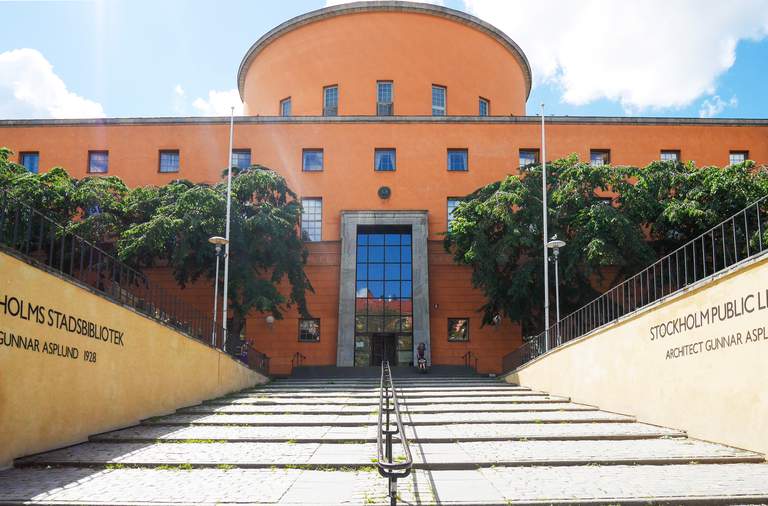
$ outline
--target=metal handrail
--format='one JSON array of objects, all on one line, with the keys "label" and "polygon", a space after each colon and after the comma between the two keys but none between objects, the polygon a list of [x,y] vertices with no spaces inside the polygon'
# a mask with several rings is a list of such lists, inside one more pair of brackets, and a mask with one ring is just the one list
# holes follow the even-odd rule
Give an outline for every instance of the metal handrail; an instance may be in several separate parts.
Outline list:
[{"label": "metal handrail", "polygon": [[[473,368],[476,373],[477,371],[479,358],[476,354],[471,351],[467,351],[462,357],[464,361],[465,367]],[[474,365],[472,364],[474,360]]]},{"label": "metal handrail", "polygon": [[[388,361],[382,361],[380,386],[377,443],[377,462],[379,474],[383,477],[388,478],[388,492],[391,506],[396,506],[397,500],[397,480],[408,476],[412,472],[413,460],[405,431],[403,427],[396,390],[392,377],[391,369]],[[404,459],[394,459],[392,448],[394,434],[399,436],[399,440],[403,449]],[[394,428],[392,428],[391,414],[394,414]]]},{"label": "metal handrail", "polygon": [[34,265],[53,270],[70,279],[90,287],[109,300],[128,307],[176,330],[213,347],[222,348],[224,343],[224,332],[222,327],[214,325],[210,314],[204,314],[168,291],[151,283],[146,275],[130,267],[88,240],[66,230],[66,228],[23,201],[10,195],[6,190],[0,189],[0,246],[22,257]]},{"label": "metal handrail", "polygon": [[296,367],[300,367],[302,364],[305,359],[306,361],[306,356],[300,353],[301,352],[296,352],[292,357],[291,363],[292,369]]},{"label": "metal handrail", "polygon": [[517,349],[503,357],[503,372],[509,372],[559,346],[638,311],[657,301],[677,293],[686,287],[763,253],[768,247],[768,241],[764,224],[768,219],[768,196],[764,196],[728,218],[604,293],[585,305],[561,319],[540,334],[523,339],[527,341]]},{"label": "metal handrail", "polygon": [[265,354],[255,349],[250,342],[246,342],[245,345],[246,356],[245,357],[248,367],[256,371],[261,373],[265,376],[269,374],[269,368],[270,358]]}]

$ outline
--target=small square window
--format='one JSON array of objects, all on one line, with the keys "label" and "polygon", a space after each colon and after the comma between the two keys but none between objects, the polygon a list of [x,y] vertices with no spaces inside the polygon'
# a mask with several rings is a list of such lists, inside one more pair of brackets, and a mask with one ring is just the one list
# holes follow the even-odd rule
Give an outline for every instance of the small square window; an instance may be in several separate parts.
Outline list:
[{"label": "small square window", "polygon": [[437,85],[432,85],[432,116],[442,116],[446,115],[446,87]]},{"label": "small square window", "polygon": [[538,164],[540,157],[540,153],[539,149],[535,148],[531,148],[529,149],[520,149],[519,154],[519,167],[526,167],[532,165]]},{"label": "small square window", "polygon": [[233,167],[240,169],[245,169],[251,166],[251,149],[235,149],[232,153],[232,159],[231,163]]},{"label": "small square window", "polygon": [[729,156],[729,165],[733,165],[742,163],[748,160],[748,155],[749,157],[748,151],[730,151]]},{"label": "small square window", "polygon": [[161,150],[159,153],[159,172],[164,173],[174,173],[179,172],[179,162],[180,156],[178,150]]},{"label": "small square window", "polygon": [[291,98],[289,97],[280,101],[280,116],[287,117],[292,116],[292,107]]},{"label": "small square window", "polygon": [[469,318],[448,318],[448,342],[464,342],[469,340]]},{"label": "small square window", "polygon": [[482,97],[480,97],[479,100],[479,116],[489,116],[490,110],[490,104],[489,100]]},{"label": "small square window", "polygon": [[320,339],[320,319],[299,319],[299,333],[298,340],[304,342],[318,342]]},{"label": "small square window", "polygon": [[447,159],[448,171],[468,171],[468,149],[449,149],[447,153],[448,154]]},{"label": "small square window", "polygon": [[680,150],[662,150],[660,153],[660,161],[680,161]]},{"label": "small square window", "polygon": [[323,149],[303,149],[303,165],[302,170],[306,172],[314,172],[323,171],[324,167],[324,154]]},{"label": "small square window", "polygon": [[594,167],[596,167],[610,164],[610,150],[590,150],[590,164]]},{"label": "small square window", "polygon": [[21,152],[19,155],[19,164],[23,166],[31,173],[39,173],[39,152]]},{"label": "small square window", "polygon": [[375,148],[374,167],[376,171],[396,171],[396,150],[391,148]]},{"label": "small square window", "polygon": [[322,215],[322,198],[302,198],[302,208],[301,231],[303,240],[312,242],[321,240]]},{"label": "small square window", "polygon": [[88,173],[108,173],[108,151],[89,151],[88,156]]},{"label": "small square window", "polygon": [[332,86],[328,86],[324,88],[324,92],[323,113],[324,116],[338,116],[338,88],[337,84]]}]

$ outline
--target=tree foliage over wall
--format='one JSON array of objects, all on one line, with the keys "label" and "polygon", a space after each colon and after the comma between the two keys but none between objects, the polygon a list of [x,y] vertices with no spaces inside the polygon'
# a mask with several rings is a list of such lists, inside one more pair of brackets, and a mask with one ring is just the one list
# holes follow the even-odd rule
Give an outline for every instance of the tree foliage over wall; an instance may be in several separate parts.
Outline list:
[{"label": "tree foliage over wall", "polygon": [[[206,185],[179,179],[161,187],[149,186],[129,190],[119,178],[112,176],[94,176],[76,180],[59,166],[41,174],[33,174],[11,160],[11,152],[3,147],[0,151],[0,190],[33,206],[68,229],[114,252],[122,260],[136,267],[168,265],[181,288],[203,277],[213,279],[215,274],[215,251],[208,238],[225,233],[226,183]],[[285,309],[295,305],[302,316],[309,317],[305,293],[313,289],[304,271],[308,253],[300,235],[301,204],[280,174],[261,166],[253,166],[235,173],[232,182],[232,206],[229,295],[232,320],[229,336],[239,336],[249,312],[258,311],[282,319]],[[226,343],[231,352],[239,338],[235,337]]]},{"label": "tree foliage over wall", "polygon": [[[548,233],[568,242],[560,254],[561,312],[563,316],[594,298],[600,290],[645,267],[658,257],[688,241],[768,192],[768,175],[751,162],[724,168],[713,167],[697,168],[691,163],[655,162],[643,168],[604,166],[594,167],[572,156],[548,164]],[[457,262],[472,267],[474,286],[484,291],[487,301],[482,308],[485,323],[490,323],[496,314],[522,323],[525,334],[543,329],[543,274],[541,166],[524,167],[519,175],[513,175],[472,192],[456,209],[444,245]]]}]

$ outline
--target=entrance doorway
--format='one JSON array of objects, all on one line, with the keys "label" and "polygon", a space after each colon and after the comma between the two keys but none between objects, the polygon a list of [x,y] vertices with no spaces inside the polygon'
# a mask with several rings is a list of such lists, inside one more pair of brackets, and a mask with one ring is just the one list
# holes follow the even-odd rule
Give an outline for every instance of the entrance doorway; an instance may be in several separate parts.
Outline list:
[{"label": "entrance doorway", "polygon": [[387,333],[385,334],[373,334],[371,338],[371,366],[379,366],[383,360],[387,360],[392,367],[398,365],[397,360],[397,342],[395,334],[391,333]]}]

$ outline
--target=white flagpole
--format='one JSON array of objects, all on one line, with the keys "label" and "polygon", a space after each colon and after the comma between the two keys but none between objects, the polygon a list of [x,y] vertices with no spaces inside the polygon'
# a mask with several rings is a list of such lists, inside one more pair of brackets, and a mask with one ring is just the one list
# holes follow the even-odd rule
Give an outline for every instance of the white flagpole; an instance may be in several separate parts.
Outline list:
[{"label": "white flagpole", "polygon": [[545,128],[544,105],[542,102],[541,107],[541,147],[542,175],[543,230],[544,276],[544,331],[545,343],[544,347],[545,351],[549,351],[549,335],[548,331],[549,327],[549,293],[548,270],[548,250],[547,246],[548,238],[547,185],[546,154]]},{"label": "white flagpole", "polygon": [[233,142],[234,106],[231,109],[229,140],[229,146],[227,162],[227,196],[225,236],[227,240],[225,247],[224,270],[223,299],[223,314],[222,318],[223,328],[223,338],[222,349],[226,352],[226,344],[228,337],[227,325],[228,323],[227,317],[228,309],[228,276],[229,264],[230,242],[231,190],[231,174]]}]

